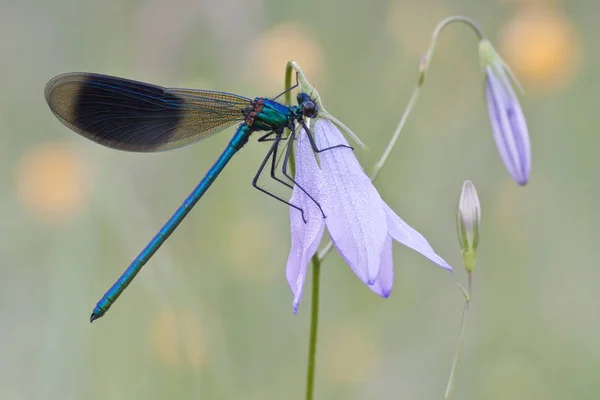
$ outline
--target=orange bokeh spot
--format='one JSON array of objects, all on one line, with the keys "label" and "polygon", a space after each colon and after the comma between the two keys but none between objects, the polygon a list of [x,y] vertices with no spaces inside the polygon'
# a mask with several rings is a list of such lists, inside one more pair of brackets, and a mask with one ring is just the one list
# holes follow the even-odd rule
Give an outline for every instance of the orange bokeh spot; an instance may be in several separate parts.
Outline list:
[{"label": "orange bokeh spot", "polygon": [[180,342],[176,315],[170,311],[159,314],[150,328],[149,339],[154,354],[165,364],[171,366],[175,366],[181,363],[181,356],[179,350]]},{"label": "orange bokeh spot", "polygon": [[380,350],[373,337],[364,326],[350,322],[346,322],[343,326],[337,325],[335,330],[325,331],[323,335],[322,357],[324,358],[323,369],[323,375],[329,381],[344,384],[368,381],[377,373],[381,363],[380,354]]},{"label": "orange bokeh spot", "polygon": [[565,84],[576,72],[579,66],[580,48],[580,40],[575,28],[571,22],[564,13],[537,6],[524,8],[503,28],[500,38],[500,52],[522,82],[526,87],[551,88]]},{"label": "orange bokeh spot", "polygon": [[152,349],[157,358],[161,360],[164,364],[172,367],[177,366],[189,365],[196,368],[201,367],[207,362],[207,350],[205,340],[205,336],[198,318],[193,314],[186,311],[178,312],[171,310],[166,310],[157,315],[149,331],[149,341]]},{"label": "orange bokeh spot", "polygon": [[[418,1],[390,2],[389,8],[386,13],[385,27],[389,34],[398,42],[402,49],[408,56],[417,58],[417,59],[408,61],[414,63],[409,66],[416,70],[418,59],[422,55],[426,52],[430,44],[433,31],[437,23],[443,18],[451,14],[441,2],[433,0]],[[444,47],[440,46],[436,51],[444,51]],[[452,45],[446,42],[447,47]]]},{"label": "orange bokeh spot", "polygon": [[284,84],[285,70],[288,61],[296,60],[311,83],[317,84],[322,81],[323,63],[323,50],[312,32],[307,28],[296,22],[288,21],[276,26],[259,36],[255,44],[250,47],[252,54],[250,59],[254,60],[249,66],[251,75],[264,81],[264,85],[277,90],[283,88]]},{"label": "orange bokeh spot", "polygon": [[29,212],[40,219],[49,220],[61,220],[69,217],[80,211],[87,197],[87,188],[85,176],[85,163],[82,156],[69,144],[57,142],[47,142],[33,148],[22,157],[16,170],[16,189],[22,203]]}]

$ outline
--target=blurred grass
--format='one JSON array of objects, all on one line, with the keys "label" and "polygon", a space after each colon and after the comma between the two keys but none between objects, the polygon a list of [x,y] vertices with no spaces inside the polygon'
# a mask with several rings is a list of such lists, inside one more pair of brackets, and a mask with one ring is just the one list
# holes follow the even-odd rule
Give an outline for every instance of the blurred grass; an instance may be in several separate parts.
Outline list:
[{"label": "blurred grass", "polygon": [[105,72],[168,86],[185,86],[230,91],[249,96],[276,94],[282,90],[285,61],[295,58],[318,88],[328,109],[356,132],[371,150],[357,153],[366,169],[378,158],[400,116],[416,78],[416,67],[438,19],[457,12],[474,18],[513,65],[528,94],[522,100],[532,136],[533,166],[530,184],[522,190],[513,183],[502,166],[493,143],[483,99],[474,37],[466,30],[452,27],[442,38],[420,101],[377,185],[383,197],[408,222],[418,229],[457,271],[450,276],[401,246],[395,247],[396,279],[392,298],[383,301],[364,288],[335,254],[323,266],[321,329],[317,373],[317,397],[326,399],[439,398],[444,388],[458,334],[462,297],[454,282],[464,277],[455,236],[454,209],[463,179],[476,183],[483,207],[483,230],[475,281],[472,314],[453,398],[518,399],[597,398],[600,331],[595,243],[598,212],[596,92],[599,55],[594,46],[600,5],[592,1],[390,1],[355,3],[309,0],[300,3],[269,1],[138,1],[108,0],[101,2],[0,0],[0,136],[0,236],[0,399],[139,398],[302,399],[308,330],[308,298],[294,317],[284,271],[289,242],[288,210],[251,188],[250,180],[266,148],[252,142],[234,160],[205,197],[104,320],[89,326],[87,318],[95,302],[186,196],[220,152],[231,132],[175,152],[147,155],[111,151],[80,138],[56,121],[43,100],[43,86],[52,76],[69,71]]}]

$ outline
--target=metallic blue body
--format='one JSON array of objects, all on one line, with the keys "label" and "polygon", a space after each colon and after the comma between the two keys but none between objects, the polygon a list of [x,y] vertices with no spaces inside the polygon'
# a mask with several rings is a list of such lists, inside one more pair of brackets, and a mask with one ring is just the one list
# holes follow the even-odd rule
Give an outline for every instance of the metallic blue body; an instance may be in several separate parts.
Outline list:
[{"label": "metallic blue body", "polygon": [[[151,152],[169,150],[202,140],[237,123],[241,123],[224,151],[184,202],[99,301],[92,312],[90,322],[103,316],[153,255],[174,231],[208,189],[229,161],[247,142],[253,132],[261,131],[274,134],[274,143],[256,175],[253,184],[257,189],[256,180],[269,157],[276,148],[286,127],[293,130],[295,121],[316,116],[316,109],[309,96],[303,93],[298,95],[298,106],[287,106],[266,98],[257,97],[253,100],[236,94],[205,90],[166,88],[141,82],[106,75],[83,73],[70,73],[57,76],[48,82],[45,89],[45,98],[52,111],[61,122],[83,136],[99,144],[124,151]],[[266,193],[285,202],[267,191],[260,189]]]},{"label": "metallic blue body", "polygon": [[239,126],[226,148],[218,159],[191,193],[182,204],[148,244],[132,262],[126,270],[97,303],[89,319],[93,321],[103,316],[149,260],[178,226],[204,194],[237,151],[241,149],[247,142],[251,134],[257,130],[274,130],[284,128],[299,115],[300,109],[296,106],[289,107],[268,99],[256,98],[255,101],[261,100],[264,105],[262,110],[256,114],[252,128],[246,122]]},{"label": "metallic blue body", "polygon": [[[253,131],[245,122],[236,131],[226,148],[214,164],[199,183],[182,204],[148,244],[132,262],[126,270],[97,303],[90,318],[90,322],[102,317],[125,289],[132,281],[142,268],[178,226],[208,189],[237,151],[239,151],[248,140]],[[285,107],[289,111],[290,107]]]}]

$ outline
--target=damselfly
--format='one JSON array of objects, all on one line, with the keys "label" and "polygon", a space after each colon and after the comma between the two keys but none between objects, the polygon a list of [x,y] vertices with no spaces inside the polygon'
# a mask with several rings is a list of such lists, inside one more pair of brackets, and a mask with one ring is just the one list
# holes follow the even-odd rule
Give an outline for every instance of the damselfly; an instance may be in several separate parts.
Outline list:
[{"label": "damselfly", "polygon": [[[125,151],[152,152],[174,149],[206,138],[235,124],[240,124],[223,152],[189,196],[96,305],[90,317],[90,322],[102,317],[152,256],[171,234],[203,195],[236,152],[247,142],[253,132],[263,132],[258,141],[272,143],[252,182],[254,187],[291,206],[302,210],[261,186],[258,178],[269,163],[271,177],[287,187],[297,184],[287,170],[288,161],[296,134],[296,123],[309,132],[304,119],[315,117],[319,109],[308,93],[298,93],[297,98],[298,105],[287,106],[271,99],[260,97],[252,99],[229,93],[208,90],[172,89],[120,78],[88,73],[70,73],[54,77],[45,87],[45,98],[52,111],[63,124],[85,137],[104,146]],[[275,172],[279,157],[283,157],[282,169],[283,177]],[[309,133],[313,149],[317,151],[314,140]],[[286,128],[291,132],[288,136],[283,135]]]}]

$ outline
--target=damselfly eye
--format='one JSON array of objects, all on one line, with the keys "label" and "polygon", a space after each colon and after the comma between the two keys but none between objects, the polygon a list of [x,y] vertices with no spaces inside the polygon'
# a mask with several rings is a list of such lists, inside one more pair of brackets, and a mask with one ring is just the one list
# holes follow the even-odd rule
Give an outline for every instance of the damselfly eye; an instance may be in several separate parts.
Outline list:
[{"label": "damselfly eye", "polygon": [[314,118],[317,114],[317,106],[314,102],[309,100],[310,101],[307,101],[303,102],[302,107],[303,115],[308,118]]},{"label": "damselfly eye", "polygon": [[303,92],[301,92],[297,94],[297,103],[301,106],[304,102],[309,101],[311,100],[309,95]]}]

